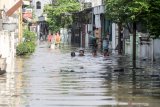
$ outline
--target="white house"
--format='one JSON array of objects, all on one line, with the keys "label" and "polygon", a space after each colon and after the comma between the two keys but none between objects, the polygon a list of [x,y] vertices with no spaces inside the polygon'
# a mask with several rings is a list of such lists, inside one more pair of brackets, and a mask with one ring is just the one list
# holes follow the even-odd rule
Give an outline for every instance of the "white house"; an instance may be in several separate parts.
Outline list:
[{"label": "white house", "polygon": [[45,5],[47,4],[51,4],[52,2],[52,0],[32,0],[33,11],[34,11],[36,18],[37,18],[43,14],[43,10]]}]

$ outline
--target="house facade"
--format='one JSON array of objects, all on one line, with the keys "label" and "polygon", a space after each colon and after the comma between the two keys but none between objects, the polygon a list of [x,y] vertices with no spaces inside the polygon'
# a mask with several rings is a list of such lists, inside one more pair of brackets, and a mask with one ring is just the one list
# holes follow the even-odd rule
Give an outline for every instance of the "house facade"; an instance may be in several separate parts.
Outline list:
[{"label": "house facade", "polygon": [[39,37],[40,35],[40,33],[41,31],[44,37],[42,38],[46,39],[46,35],[47,36],[49,31],[48,30],[48,26],[46,22],[46,18],[47,18],[46,14],[44,14],[44,6],[48,4],[52,4],[52,1],[54,0],[32,0],[33,13],[35,16],[37,23],[37,27],[36,25],[37,30],[36,28],[37,34]]},{"label": "house facade", "polygon": [[[109,40],[112,40],[112,26],[111,21],[107,20],[105,16],[105,8],[103,0],[80,0],[81,6],[82,6],[81,10],[77,15],[79,18],[76,19],[77,21],[74,25],[73,29],[75,29],[73,33],[73,38],[75,38],[76,40],[71,40],[75,42],[76,42],[77,39],[78,37],[80,40],[80,46],[85,48],[89,48],[89,39],[91,35],[92,35],[99,39],[98,42],[99,40],[98,44],[99,50],[102,50],[102,42],[101,42],[104,36],[108,33],[110,33],[111,39]],[[81,16],[85,16],[86,17],[81,17]],[[76,26],[78,27],[75,27]],[[74,36],[75,35],[77,36]]]},{"label": "house facade", "polygon": [[52,2],[51,1],[53,0],[32,0],[33,11],[37,19],[39,19],[37,18],[43,15],[43,10],[45,5],[47,4],[51,4]]}]

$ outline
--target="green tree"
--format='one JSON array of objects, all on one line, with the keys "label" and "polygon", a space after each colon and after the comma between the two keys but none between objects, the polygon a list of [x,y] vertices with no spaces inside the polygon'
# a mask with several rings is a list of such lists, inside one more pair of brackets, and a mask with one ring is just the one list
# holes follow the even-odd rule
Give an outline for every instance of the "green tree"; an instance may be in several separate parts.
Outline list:
[{"label": "green tree", "polygon": [[118,24],[118,53],[121,54],[122,54],[121,45],[122,45],[121,42],[121,37],[122,23],[124,23],[126,19],[125,8],[126,8],[124,4],[125,4],[125,0],[106,0],[105,3],[105,7],[106,11],[105,13],[107,18],[111,19],[112,21]]},{"label": "green tree", "polygon": [[133,52],[132,50],[133,58],[132,56],[133,62],[133,67],[137,66],[135,65],[136,55],[136,23],[142,20],[145,20],[146,18],[146,16],[149,12],[149,4],[148,0],[107,0],[105,1],[106,5],[106,10],[107,14],[106,15],[111,18],[114,22],[122,23],[126,23],[127,22],[132,23],[133,27],[132,34],[133,32]]},{"label": "green tree", "polygon": [[155,38],[159,38],[160,36],[160,0],[148,0],[149,4],[149,10],[150,10],[148,15],[147,18],[148,30],[151,35]]},{"label": "green tree", "polygon": [[24,40],[24,41],[19,44],[16,48],[16,53],[18,56],[22,56],[30,54],[34,52],[36,47],[36,42],[35,44],[36,38],[36,37],[35,33],[30,31],[28,29],[24,30],[23,34]]},{"label": "green tree", "polygon": [[80,6],[79,2],[76,1],[78,0],[57,0],[54,4],[50,4],[45,6],[44,10],[47,15],[48,20],[47,21],[49,25],[49,29],[53,32],[55,32],[59,31],[59,29],[63,27],[64,28],[68,28],[72,23],[72,17],[71,13],[75,12],[80,10]]},{"label": "green tree", "polygon": [[135,69],[136,65],[136,29],[137,31],[136,26],[137,22],[139,22],[143,20],[146,20],[146,15],[147,15],[149,11],[149,7],[148,0],[129,0],[131,1],[127,3],[126,7],[127,7],[125,12],[129,15],[128,16],[127,21],[132,23],[133,27],[133,42],[132,46],[133,50],[132,49],[133,53],[131,54],[133,54],[132,58],[133,62],[133,66]]}]

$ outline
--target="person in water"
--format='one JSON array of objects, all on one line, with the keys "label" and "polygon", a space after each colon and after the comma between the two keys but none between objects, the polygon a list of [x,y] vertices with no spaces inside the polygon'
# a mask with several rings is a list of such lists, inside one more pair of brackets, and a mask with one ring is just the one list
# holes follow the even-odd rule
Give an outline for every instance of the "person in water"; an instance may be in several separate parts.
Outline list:
[{"label": "person in water", "polygon": [[84,50],[79,50],[79,56],[84,56]]},{"label": "person in water", "polygon": [[76,56],[75,52],[71,52],[71,57],[75,57]]},{"label": "person in water", "polygon": [[109,54],[108,49],[104,49],[103,54],[104,57],[109,56]]},{"label": "person in water", "polygon": [[97,56],[97,50],[95,49],[93,50],[92,51],[92,55],[93,57]]}]

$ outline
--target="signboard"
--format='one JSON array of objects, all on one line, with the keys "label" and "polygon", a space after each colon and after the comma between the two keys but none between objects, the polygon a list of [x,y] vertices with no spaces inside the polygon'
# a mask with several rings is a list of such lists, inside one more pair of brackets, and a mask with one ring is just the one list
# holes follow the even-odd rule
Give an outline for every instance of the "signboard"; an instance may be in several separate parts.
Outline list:
[{"label": "signboard", "polygon": [[23,12],[23,17],[32,19],[32,9],[28,8],[30,9],[24,9]]}]

